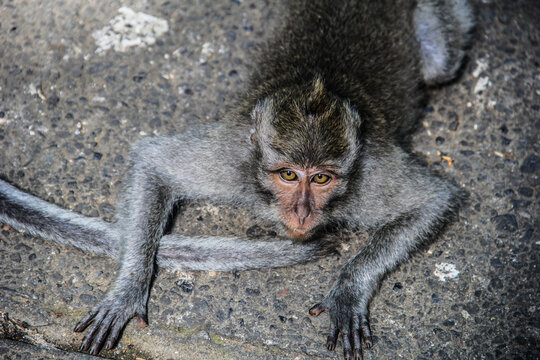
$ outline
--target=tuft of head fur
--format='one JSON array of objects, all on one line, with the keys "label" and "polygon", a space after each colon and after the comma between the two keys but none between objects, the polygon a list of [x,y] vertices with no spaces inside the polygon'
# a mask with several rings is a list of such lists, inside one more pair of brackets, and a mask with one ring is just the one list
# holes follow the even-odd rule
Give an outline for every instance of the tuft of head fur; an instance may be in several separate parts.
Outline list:
[{"label": "tuft of head fur", "polygon": [[277,163],[291,163],[302,167],[327,166],[339,167],[342,172],[347,172],[358,149],[359,132],[361,121],[359,115],[347,102],[335,96],[326,90],[320,77],[316,76],[313,80],[306,85],[282,89],[279,93],[260,101],[253,110],[252,115],[255,122],[255,142],[260,151],[263,162],[267,167]]}]

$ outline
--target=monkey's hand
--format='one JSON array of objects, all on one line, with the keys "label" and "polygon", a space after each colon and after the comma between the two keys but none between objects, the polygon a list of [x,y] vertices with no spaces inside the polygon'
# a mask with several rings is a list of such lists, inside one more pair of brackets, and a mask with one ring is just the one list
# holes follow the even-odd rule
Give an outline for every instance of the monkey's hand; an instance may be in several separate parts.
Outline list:
[{"label": "monkey's hand", "polygon": [[90,326],[89,330],[84,337],[80,349],[82,351],[89,351],[90,354],[95,355],[103,348],[107,350],[112,349],[118,340],[123,329],[132,317],[137,317],[138,325],[142,327],[147,327],[147,322],[146,307],[144,301],[138,301],[136,296],[120,295],[113,291],[109,291],[105,296],[74,328],[74,332],[81,332]]},{"label": "monkey's hand", "polygon": [[358,285],[354,280],[354,275],[343,270],[339,278],[321,303],[315,305],[309,311],[310,315],[317,316],[321,313],[328,310],[331,323],[330,332],[327,338],[327,350],[335,350],[339,333],[341,332],[342,336],[343,350],[345,359],[362,360],[362,341],[367,349],[371,348],[373,343],[368,318],[368,304],[371,292],[369,287],[364,288]]}]

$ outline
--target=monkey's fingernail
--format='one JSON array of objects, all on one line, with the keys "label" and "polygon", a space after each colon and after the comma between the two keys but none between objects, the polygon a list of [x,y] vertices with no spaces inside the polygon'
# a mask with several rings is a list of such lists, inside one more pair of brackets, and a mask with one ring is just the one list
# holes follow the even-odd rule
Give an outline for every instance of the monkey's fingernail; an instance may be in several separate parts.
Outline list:
[{"label": "monkey's fingernail", "polygon": [[145,328],[149,325],[148,324],[146,320],[143,316],[139,315],[138,317],[137,315],[137,325],[141,328]]},{"label": "monkey's fingernail", "polygon": [[371,349],[373,346],[373,341],[371,337],[365,340],[365,344],[368,349]]},{"label": "monkey's fingernail", "polygon": [[327,306],[320,303],[315,305],[311,308],[310,307],[309,314],[312,316],[317,316],[321,313],[327,310]]}]

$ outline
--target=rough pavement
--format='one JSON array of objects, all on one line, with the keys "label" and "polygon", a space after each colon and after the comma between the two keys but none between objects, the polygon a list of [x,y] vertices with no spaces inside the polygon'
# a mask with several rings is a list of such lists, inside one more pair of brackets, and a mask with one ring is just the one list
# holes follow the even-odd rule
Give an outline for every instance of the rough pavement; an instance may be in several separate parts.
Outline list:
[{"label": "rough pavement", "polygon": [[[195,124],[218,121],[247,76],[247,65],[255,44],[268,33],[277,15],[274,5],[260,1],[130,1],[88,2],[69,0],[58,2],[0,0],[0,177],[44,199],[87,215],[110,219],[130,144],[140,137],[179,132]],[[371,306],[372,329],[375,336],[375,348],[364,353],[367,359],[540,359],[539,212],[540,50],[540,3],[534,0],[508,2],[485,0],[477,4],[479,23],[470,57],[459,80],[433,92],[413,144],[414,152],[431,167],[444,173],[469,192],[469,199],[457,222],[448,227],[438,240],[385,279]],[[341,253],[310,264],[281,269],[232,273],[161,271],[155,281],[149,305],[150,326],[142,330],[130,323],[117,349],[100,355],[113,358],[240,359],[320,359],[341,357],[341,346],[335,353],[325,350],[324,342],[329,325],[326,315],[310,319],[306,310],[326,293],[344,260],[360,247],[365,236],[343,231]],[[0,236],[0,354],[3,358],[26,357],[72,358],[83,336],[72,332],[73,325],[103,295],[114,276],[114,261],[29,236],[4,227]],[[191,202],[176,221],[175,230],[189,234],[233,234],[254,236],[272,231],[242,209]]]}]

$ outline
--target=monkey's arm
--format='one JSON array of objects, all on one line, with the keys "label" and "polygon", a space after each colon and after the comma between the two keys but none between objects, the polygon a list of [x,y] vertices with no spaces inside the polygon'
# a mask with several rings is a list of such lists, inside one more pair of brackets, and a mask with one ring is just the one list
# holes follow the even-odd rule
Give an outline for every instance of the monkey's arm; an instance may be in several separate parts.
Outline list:
[{"label": "monkey's arm", "polygon": [[322,302],[309,310],[312,315],[316,315],[328,309],[331,321],[331,327],[326,346],[331,350],[335,348],[339,331],[342,335],[345,359],[361,359],[361,339],[369,349],[372,343],[368,317],[368,305],[382,278],[399,264],[407,259],[420,245],[428,240],[450,219],[457,209],[461,198],[459,189],[442,179],[429,173],[427,169],[417,164],[399,148],[391,146],[390,150],[366,156],[363,167],[363,178],[356,205],[357,220],[370,228],[370,236],[368,241],[359,252],[344,265],[336,281]]},{"label": "monkey's arm", "polygon": [[[229,189],[226,183],[219,183],[219,176],[234,176],[227,174],[233,170],[215,166],[220,160],[212,157],[212,147],[219,147],[224,144],[216,131],[209,128],[198,128],[174,137],[147,138],[141,140],[134,145],[130,153],[128,169],[123,181],[123,190],[118,197],[116,226],[120,243],[120,252],[118,272],[115,280],[104,297],[75,327],[75,331],[79,332],[89,327],[81,346],[81,350],[88,350],[93,354],[98,353],[102,347],[109,349],[114,346],[123,328],[131,318],[138,317],[140,323],[146,324],[147,302],[159,244],[172,209],[176,201],[184,199],[223,197]],[[228,150],[223,149],[221,156]]]},{"label": "monkey's arm", "polygon": [[124,191],[119,199],[117,211],[118,223],[118,234],[122,243],[117,275],[114,283],[103,298],[75,327],[75,331],[79,332],[91,325],[82,342],[81,349],[96,355],[103,345],[107,350],[114,346],[125,324],[135,315],[146,324],[146,308],[152,276],[154,271],[154,263],[157,250],[167,219],[174,203],[172,184],[164,178],[150,162],[145,159],[144,154],[139,154],[135,159],[132,155],[131,165],[125,178]]}]

